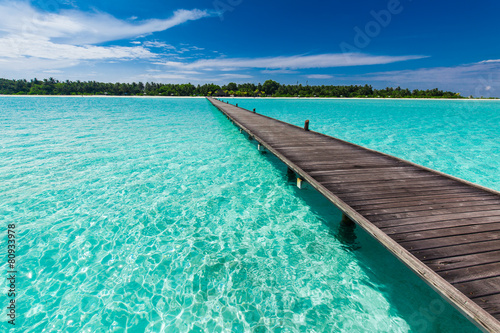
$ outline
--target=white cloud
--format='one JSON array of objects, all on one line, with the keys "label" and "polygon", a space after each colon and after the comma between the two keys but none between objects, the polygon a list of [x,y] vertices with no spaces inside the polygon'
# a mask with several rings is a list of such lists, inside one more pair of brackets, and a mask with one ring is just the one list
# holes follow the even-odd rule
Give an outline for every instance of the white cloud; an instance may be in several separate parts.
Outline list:
[{"label": "white cloud", "polygon": [[147,41],[143,43],[144,46],[149,47],[158,48],[171,49],[175,49],[175,47],[171,45],[164,42],[154,41]]},{"label": "white cloud", "polygon": [[226,82],[227,80],[238,79],[252,79],[254,76],[243,74],[232,73],[220,74],[214,74],[207,78],[206,73],[192,71],[176,70],[168,72],[160,72],[157,70],[147,70],[148,74],[141,74],[134,78],[134,80],[157,81],[166,82],[164,81],[182,83],[189,82],[193,83],[195,82],[199,83],[214,82]]},{"label": "white cloud", "polygon": [[232,74],[220,74],[219,76],[226,79],[247,79],[252,78],[254,77],[250,75],[240,74],[230,73]]},{"label": "white cloud", "polygon": [[77,66],[81,61],[149,59],[159,56],[151,52],[148,47],[174,48],[170,45],[160,42],[146,42],[142,46],[140,41],[131,41],[135,46],[130,47],[122,46],[98,46],[94,44],[128,38],[134,38],[138,36],[168,29],[191,20],[195,20],[212,15],[209,11],[197,10],[178,10],[174,12],[172,17],[165,19],[154,19],[131,22],[118,19],[106,13],[98,12],[91,13],[74,10],[63,10],[58,13],[44,12],[32,6],[27,2],[5,1],[0,1],[0,70],[11,73],[14,67],[22,72],[26,70],[53,70],[67,66]]},{"label": "white cloud", "polygon": [[285,69],[278,69],[276,70],[262,70],[261,73],[266,74],[295,74],[300,73],[297,71]]},{"label": "white cloud", "polygon": [[141,78],[145,78],[149,80],[159,80],[163,79],[174,80],[187,80],[189,79],[188,76],[182,74],[162,73],[163,74],[158,74],[152,75],[150,74],[140,75]]},{"label": "white cloud", "polygon": [[86,44],[93,44],[124,39],[166,30],[191,20],[195,20],[214,15],[216,15],[205,10],[178,10],[174,12],[172,17],[165,19],[153,19],[131,22],[118,19],[106,13],[98,12],[91,13],[74,10],[63,10],[59,13],[42,12],[26,3],[14,2],[13,1],[0,3],[0,31],[17,34],[21,31],[26,34],[49,38],[53,41],[68,43],[79,45]]},{"label": "white cloud", "polygon": [[330,79],[334,77],[332,75],[320,74],[312,74],[310,75],[306,75],[307,78],[312,79]]},{"label": "white cloud", "polygon": [[29,62],[31,58],[38,58],[56,60],[92,60],[115,59],[153,58],[155,55],[143,47],[124,47],[116,46],[106,47],[90,45],[79,46],[68,44],[60,44],[54,43],[45,38],[41,38],[36,36],[21,36],[11,35],[10,37],[0,38],[0,53],[0,57],[15,59],[23,59]]},{"label": "white cloud", "polygon": [[482,76],[494,73],[500,74],[500,61],[485,60],[480,62],[451,67],[421,68],[422,69],[395,71],[381,72],[364,75],[362,76],[375,80],[389,81],[420,82],[450,82],[458,80],[463,81],[480,79]]},{"label": "white cloud", "polygon": [[357,76],[363,80],[382,81],[391,84],[405,86],[412,85],[421,89],[425,89],[438,87],[441,89],[458,91],[467,95],[471,94],[475,96],[500,96],[500,60],[486,60],[479,62],[450,67],[423,68],[414,70],[393,71],[373,73]]},{"label": "white cloud", "polygon": [[496,63],[500,62],[500,59],[492,59],[494,60],[488,60],[482,61],[479,63]]},{"label": "white cloud", "polygon": [[[18,77],[17,73],[32,73],[36,71],[54,70],[71,67],[78,65],[79,61],[65,59],[63,60],[56,60],[36,58],[28,58],[10,59],[0,58],[0,68],[3,76],[9,74],[10,77]],[[24,74],[20,77],[26,77]]]},{"label": "white cloud", "polygon": [[177,73],[186,74],[195,75],[199,75],[204,74],[198,71],[180,70],[182,71],[177,71]]},{"label": "white cloud", "polygon": [[167,61],[164,65],[177,68],[198,69],[217,68],[221,70],[226,69],[233,70],[239,68],[256,68],[279,69],[300,69],[321,68],[340,67],[387,64],[397,62],[426,58],[426,56],[376,56],[358,53],[351,53],[347,54],[331,54],[309,55],[285,56],[257,58],[223,58],[200,60],[190,63]]}]

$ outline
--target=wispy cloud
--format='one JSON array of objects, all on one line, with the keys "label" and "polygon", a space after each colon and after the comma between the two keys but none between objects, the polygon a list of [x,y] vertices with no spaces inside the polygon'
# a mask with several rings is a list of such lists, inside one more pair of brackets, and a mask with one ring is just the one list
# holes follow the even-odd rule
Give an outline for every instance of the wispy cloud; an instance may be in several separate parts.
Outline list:
[{"label": "wispy cloud", "polygon": [[12,76],[16,73],[32,73],[38,71],[54,70],[66,68],[76,66],[79,64],[79,61],[65,59],[63,60],[56,60],[37,58],[30,58],[28,62],[27,59],[23,58],[15,59],[8,59],[0,57],[0,68],[2,75],[8,74]]},{"label": "wispy cloud", "polygon": [[253,76],[245,74],[232,73],[205,75],[208,73],[204,73],[193,71],[184,71],[162,72],[158,72],[155,70],[149,70],[147,74],[143,74],[138,76],[134,79],[150,81],[160,81],[169,80],[169,82],[175,82],[179,83],[186,82],[196,83],[217,82],[226,82],[229,80],[245,80],[252,79]]},{"label": "wispy cloud", "polygon": [[424,68],[413,70],[391,71],[366,74],[358,76],[364,80],[375,81],[382,81],[394,85],[408,86],[417,85],[421,88],[439,87],[443,89],[455,90],[460,91],[466,94],[472,94],[476,96],[500,96],[500,60],[485,60],[480,62],[449,67]]},{"label": "wispy cloud", "polygon": [[500,63],[500,59],[494,59],[492,60],[488,60],[482,61],[479,63]]},{"label": "wispy cloud", "polygon": [[9,1],[0,3],[0,31],[18,35],[20,30],[25,34],[31,34],[48,38],[53,41],[78,45],[87,44],[93,44],[124,39],[166,30],[186,22],[216,15],[206,10],[193,9],[187,10],[182,9],[175,11],[171,17],[166,19],[153,19],[130,22],[118,19],[109,14],[101,12],[85,12],[74,10],[63,10],[59,13],[42,12],[26,3]]},{"label": "wispy cloud", "polygon": [[172,50],[176,48],[175,47],[171,45],[164,42],[156,41],[146,41],[142,44],[147,47],[158,48],[168,49]]},{"label": "wispy cloud", "polygon": [[190,63],[177,62],[169,61],[164,63],[164,65],[178,68],[197,69],[216,68],[220,69],[255,68],[280,69],[301,69],[322,68],[341,67],[354,66],[377,65],[426,58],[426,56],[417,55],[403,56],[377,56],[359,53],[351,53],[349,54],[331,54],[309,55],[284,56],[256,58],[221,58],[200,60]]},{"label": "wispy cloud", "polygon": [[44,72],[44,73],[55,74],[60,74],[64,72],[60,70],[47,70],[45,71]]},{"label": "wispy cloud", "polygon": [[148,81],[153,80],[153,81],[166,79],[167,80],[179,80],[183,82],[190,79],[193,79],[188,76],[183,74],[167,73],[163,73],[159,74],[149,74],[139,75],[139,80],[143,80],[145,79]]},{"label": "wispy cloud", "polygon": [[85,45],[81,46],[75,45],[54,43],[47,39],[34,36],[24,36],[24,38],[18,38],[18,36],[8,36],[10,37],[0,38],[0,47],[0,57],[15,59],[23,59],[30,63],[32,58],[37,58],[57,60],[93,60],[151,58],[156,56],[145,48],[140,46],[134,47],[126,47],[116,46],[106,47],[90,45]]},{"label": "wispy cloud", "polygon": [[307,78],[312,79],[330,79],[334,77],[332,75],[320,74],[312,74],[310,75],[306,75]]},{"label": "wispy cloud", "polygon": [[254,76],[244,74],[228,73],[226,74],[222,74],[218,75],[222,78],[229,79],[249,79],[253,77]]},{"label": "wispy cloud", "polygon": [[84,12],[76,10],[63,10],[57,13],[45,12],[32,6],[28,2],[0,1],[0,59],[9,60],[0,62],[0,69],[12,71],[19,63],[25,63],[25,69],[50,65],[54,67],[39,67],[40,71],[61,68],[65,65],[74,66],[81,61],[115,59],[119,60],[142,59],[149,59],[157,57],[156,53],[151,52],[149,48],[174,48],[163,42],[147,42],[142,44],[138,41],[130,41],[135,46],[100,46],[96,44],[130,38],[166,30],[189,21],[196,20],[216,14],[203,10],[176,10],[170,18],[164,19],[137,20],[131,21],[117,19],[109,14],[101,12]]},{"label": "wispy cloud", "polygon": [[271,69],[273,70],[265,69],[267,70],[262,70],[261,73],[266,74],[295,74],[299,73],[298,71],[286,69]]}]

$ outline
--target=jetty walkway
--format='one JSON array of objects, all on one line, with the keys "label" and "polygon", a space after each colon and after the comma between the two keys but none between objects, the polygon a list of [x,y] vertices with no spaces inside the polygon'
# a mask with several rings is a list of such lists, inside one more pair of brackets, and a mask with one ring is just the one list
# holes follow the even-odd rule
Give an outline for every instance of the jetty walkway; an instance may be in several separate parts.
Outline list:
[{"label": "jetty walkway", "polygon": [[500,193],[406,161],[319,133],[289,124],[212,98],[207,99],[260,145],[282,160],[298,176],[298,186],[303,180],[314,187],[340,209],[347,216],[367,231],[453,305],[484,331],[500,333]]}]

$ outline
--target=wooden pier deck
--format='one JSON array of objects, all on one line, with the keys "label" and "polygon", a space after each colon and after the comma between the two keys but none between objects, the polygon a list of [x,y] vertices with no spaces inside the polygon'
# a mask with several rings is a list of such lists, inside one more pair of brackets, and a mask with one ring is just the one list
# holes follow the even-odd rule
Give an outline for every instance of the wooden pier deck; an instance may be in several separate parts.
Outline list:
[{"label": "wooden pier deck", "polygon": [[338,207],[351,219],[373,236],[453,305],[484,331],[500,333],[500,193],[406,161],[322,134],[311,131],[228,104],[209,97],[210,102],[227,116],[240,128],[288,165],[299,177],[314,187]]}]

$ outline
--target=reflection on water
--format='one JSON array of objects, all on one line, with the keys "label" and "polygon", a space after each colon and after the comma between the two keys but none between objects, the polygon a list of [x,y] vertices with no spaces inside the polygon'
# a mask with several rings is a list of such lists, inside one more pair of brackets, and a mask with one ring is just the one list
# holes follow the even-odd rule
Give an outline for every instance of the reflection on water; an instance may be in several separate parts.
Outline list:
[{"label": "reflection on water", "polygon": [[338,225],[337,231],[335,235],[336,239],[340,241],[344,246],[346,250],[354,251],[360,248],[360,244],[357,242],[356,229],[356,223],[351,220],[347,215],[343,214],[342,219]]}]

